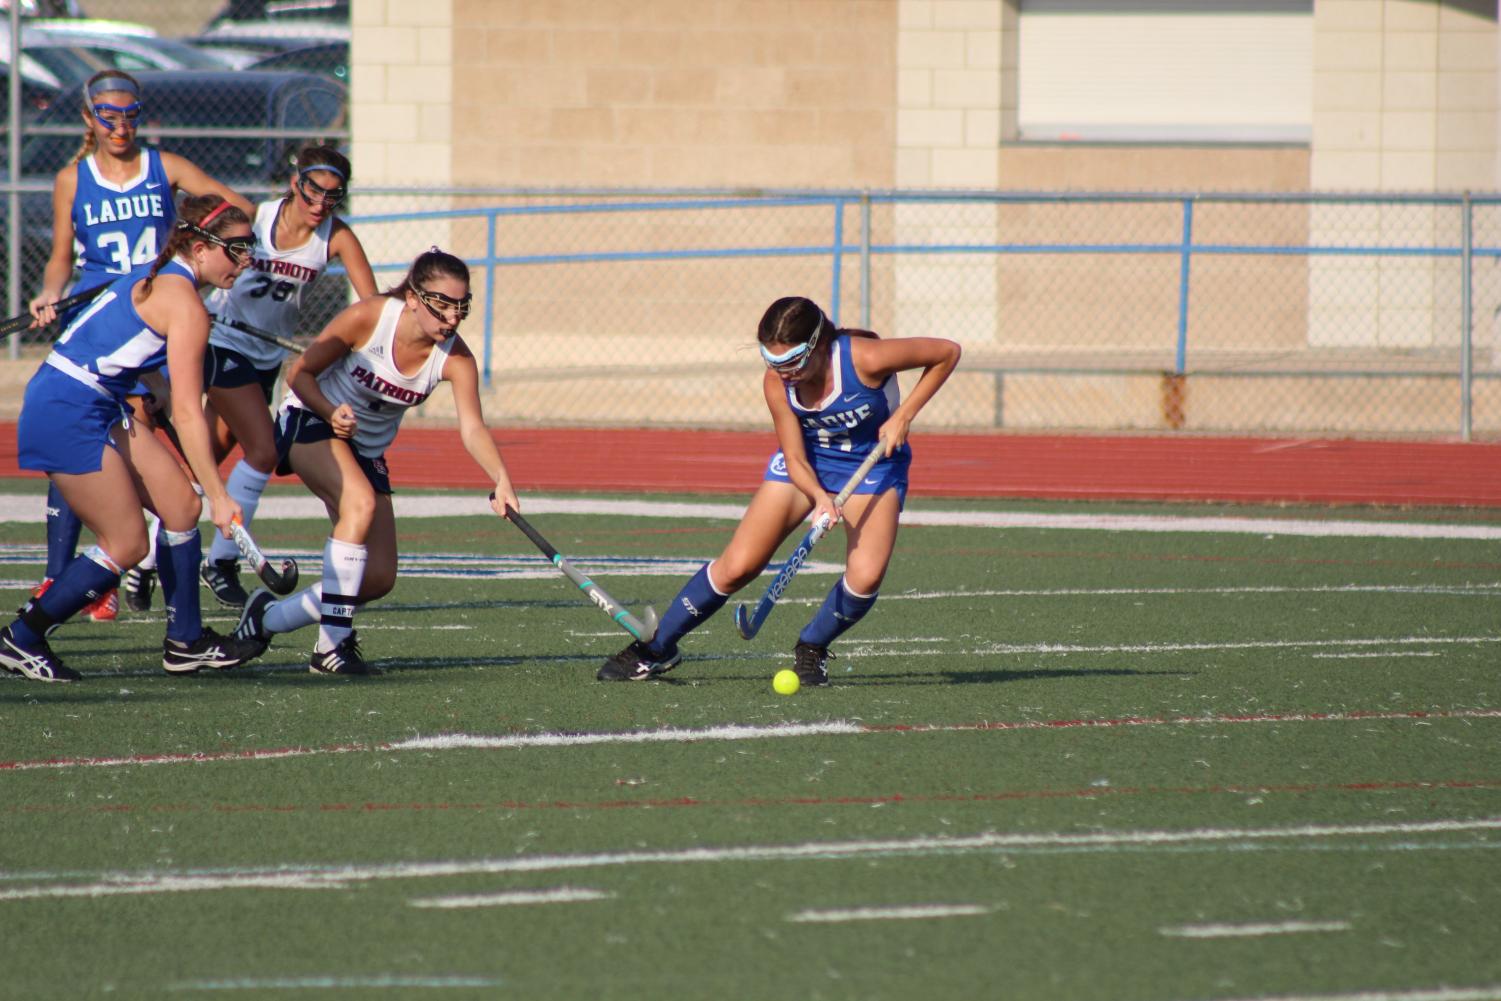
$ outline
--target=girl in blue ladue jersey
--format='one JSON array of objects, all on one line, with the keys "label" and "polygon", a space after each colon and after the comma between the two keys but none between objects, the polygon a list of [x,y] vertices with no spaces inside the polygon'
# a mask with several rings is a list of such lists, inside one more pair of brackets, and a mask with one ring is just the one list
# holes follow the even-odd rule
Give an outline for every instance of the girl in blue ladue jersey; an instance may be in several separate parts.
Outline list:
[{"label": "girl in blue ladue jersey", "polygon": [[[674,597],[650,643],[634,642],[606,661],[597,674],[600,680],[645,680],[671,669],[681,660],[677,641],[722,608],[730,596],[759,576],[783,541],[808,517],[846,521],[847,569],[800,635],[794,651],[794,667],[803,685],[827,685],[828,645],[870,611],[891,557],[906,493],[911,451],[906,442],[911,421],[955,369],[961,353],[958,343],[938,338],[881,339],[867,331],[835,328],[817,304],[800,296],[775,301],[761,319],[757,340],[766,365],[762,388],[780,445],[730,542],[718,558],[701,568]],[[863,479],[841,512],[832,500],[863,461],[875,449],[885,455]],[[918,368],[923,372],[907,399],[901,400],[896,374]]]},{"label": "girl in blue ladue jersey", "polygon": [[[84,142],[72,162],[58,171],[53,184],[53,242],[40,293],[28,304],[36,327],[60,320],[65,327],[85,307],[76,307],[69,315],[58,317],[53,304],[61,299],[77,265],[79,275],[70,292],[76,293],[100,286],[154,261],[165,244],[175,217],[174,193],[180,190],[192,195],[218,195],[249,215],[252,205],[183,157],[138,145],[136,128],[144,107],[138,81],[123,71],[107,70],[93,76],[83,87]],[[46,578],[36,591],[43,592],[74,556],[81,524],[54,487],[48,490],[48,561]],[[118,598],[113,590],[91,605],[87,615],[96,620],[114,619]]]},{"label": "girl in blue ladue jersey", "polygon": [[201,625],[196,571],[202,554],[197,525],[203,504],[171,450],[131,416],[126,399],[140,377],[166,367],[176,390],[171,396],[172,417],[181,448],[212,507],[212,521],[223,532],[240,513],[219,476],[202,407],[202,370],[210,320],[198,293],[202,286],[228,287],[248,262],[254,243],[247,215],[223,198],[213,195],[186,199],[175,227],[155,261],[110,283],[73,319],[27,386],[17,430],[19,466],[45,473],[98,541],[66,565],[43,595],[32,599],[0,634],[0,667],[41,682],[75,681],[80,675],[62,663],[45,640],[48,631],[118,585],[121,572],[145,555],[147,542],[143,505],[160,517],[160,570],[169,613],[162,662],[168,673],[193,673],[203,667],[234,667],[260,652],[256,646],[221,637]]}]

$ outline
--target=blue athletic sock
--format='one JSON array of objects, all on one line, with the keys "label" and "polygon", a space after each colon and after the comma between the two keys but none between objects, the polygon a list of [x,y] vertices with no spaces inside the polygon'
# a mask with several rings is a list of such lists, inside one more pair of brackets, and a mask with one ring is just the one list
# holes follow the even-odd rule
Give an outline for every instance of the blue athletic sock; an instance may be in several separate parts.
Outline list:
[{"label": "blue athletic sock", "polygon": [[664,655],[675,649],[679,639],[706,621],[728,601],[729,595],[719,593],[712,585],[708,572],[709,564],[705,564],[680,590],[660,620],[659,627],[650,647],[655,654]]},{"label": "blue athletic sock", "polygon": [[157,567],[167,611],[167,638],[186,644],[197,640],[202,632],[198,571],[202,555],[202,540],[196,529],[180,532],[167,531],[163,526],[159,531],[157,541]]},{"label": "blue athletic sock", "polygon": [[68,504],[55,484],[49,482],[46,509],[47,533],[47,554],[46,577],[57,580],[74,559],[83,524]]},{"label": "blue athletic sock", "polygon": [[816,614],[799,635],[799,642],[825,648],[866,615],[876,602],[879,593],[862,596],[849,591],[842,575],[832,588]]},{"label": "blue athletic sock", "polygon": [[[77,556],[61,571],[45,594],[31,603],[52,623],[63,622],[110,590],[118,587],[121,569],[98,547],[93,545],[86,553]],[[45,630],[34,629],[27,624],[24,609],[22,619],[12,625],[12,635],[22,644],[36,644]]]}]

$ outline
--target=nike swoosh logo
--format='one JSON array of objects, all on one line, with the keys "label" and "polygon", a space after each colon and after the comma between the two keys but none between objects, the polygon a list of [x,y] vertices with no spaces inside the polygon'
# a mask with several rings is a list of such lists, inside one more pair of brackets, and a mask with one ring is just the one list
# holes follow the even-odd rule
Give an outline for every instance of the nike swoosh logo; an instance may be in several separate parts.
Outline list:
[{"label": "nike swoosh logo", "polygon": [[877,485],[879,481],[873,478],[866,478],[863,482],[867,485]]},{"label": "nike swoosh logo", "polygon": [[159,182],[157,183],[148,183],[144,186],[149,190],[155,190],[161,186]]},{"label": "nike swoosh logo", "polygon": [[847,395],[843,397],[843,402],[846,403],[852,402],[858,398],[858,394],[851,395]]}]

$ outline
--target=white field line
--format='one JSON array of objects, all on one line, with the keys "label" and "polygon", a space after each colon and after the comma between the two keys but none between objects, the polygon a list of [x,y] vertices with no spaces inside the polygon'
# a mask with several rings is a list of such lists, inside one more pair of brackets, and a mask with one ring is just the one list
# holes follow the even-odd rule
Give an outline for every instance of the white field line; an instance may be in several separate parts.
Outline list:
[{"label": "white field line", "polygon": [[443,751],[480,749],[491,750],[621,744],[682,743],[817,736],[837,736],[906,733],[990,731],[1045,731],[1160,726],[1201,726],[1330,722],[1417,721],[1427,724],[1442,719],[1501,719],[1501,709],[1443,710],[1276,714],[1116,718],[1057,720],[996,720],[977,723],[871,725],[850,721],[760,726],[732,725],[699,729],[670,728],[621,732],[516,734],[506,735],[444,734],[389,743],[339,745],[122,756],[76,757],[0,762],[0,774],[13,771],[257,761],[374,751],[383,753],[404,750]]},{"label": "white field line", "polygon": [[[1379,521],[1160,515],[1090,515],[1036,512],[907,510],[900,517],[905,525],[1107,531],[1212,533],[1336,537],[1501,540],[1501,526]],[[576,514],[621,517],[739,520],[745,511],[744,503],[690,503],[528,496],[525,501],[527,515]],[[429,517],[494,516],[483,494],[477,491],[471,495],[429,495],[399,494],[394,497],[396,515],[404,519]],[[263,498],[255,515],[261,519],[326,519],[326,511],[313,496],[275,496]],[[46,519],[44,491],[35,494],[0,494],[0,521],[40,523]]]},{"label": "white field line", "polygon": [[[1501,635],[1444,637],[1424,636],[1296,641],[1256,641],[1213,643],[1058,645],[1054,644],[987,644],[945,651],[934,646],[910,646],[894,649],[880,649],[851,642],[850,651],[864,658],[950,657],[971,659],[986,656],[1032,656],[1086,654],[1150,654],[1244,650],[1306,650],[1395,646],[1477,646],[1501,642]],[[700,655],[694,659],[702,661],[773,662],[784,659],[784,652],[768,651],[757,653]],[[238,676],[306,671],[305,663],[254,663],[234,670]],[[159,667],[90,670],[88,679],[161,677]],[[428,667],[429,661],[398,658],[376,658],[373,663],[383,668]],[[495,664],[492,658],[453,658],[442,660],[445,667],[486,666]],[[160,628],[160,619],[119,620],[123,625],[152,624]],[[0,684],[29,684],[18,676],[0,674]],[[209,615],[205,622],[226,621]],[[515,660],[538,659],[515,654]],[[946,641],[927,640],[934,644]],[[81,623],[79,628],[92,628]]]},{"label": "white field line", "polygon": [[408,901],[409,906],[426,909],[461,909],[604,900],[612,898],[613,894],[598,890],[585,888],[561,887],[549,890],[504,892],[489,894],[415,898]]},{"label": "white field line", "polygon": [[805,910],[788,916],[785,920],[795,923],[841,923],[872,920],[906,920],[978,915],[988,913],[990,909],[977,905],[905,905],[897,906],[826,910]]},{"label": "white field line", "polygon": [[1437,651],[1376,651],[1372,652],[1326,653],[1316,653],[1309,655],[1315,659],[1358,659],[1412,657],[1436,657],[1442,655]]},{"label": "white field line", "polygon": [[379,975],[362,977],[334,976],[283,978],[247,978],[224,980],[185,981],[168,985],[167,990],[176,992],[246,991],[287,990],[299,991],[315,990],[406,989],[469,989],[502,986],[503,981],[494,978],[455,976],[416,976]]},{"label": "white field line", "polygon": [[[1110,850],[1195,847],[1205,850],[1243,850],[1256,843],[1290,846],[1307,842],[1323,844],[1331,840],[1394,836],[1404,839],[1393,846],[1405,851],[1419,851],[1429,847],[1412,839],[1427,834],[1501,831],[1501,817],[1414,822],[1250,828],[1206,828],[1179,830],[1127,830],[1092,832],[986,833],[964,837],[936,837],[692,848],[671,850],[332,866],[234,867],[183,871],[99,872],[91,882],[44,882],[0,891],[0,901],[100,897],[251,888],[309,888],[318,884],[335,890],[363,882],[662,865],[844,860],[886,857],[929,857],[1041,849]],[[49,873],[0,873],[0,881],[21,882],[59,879]],[[1474,841],[1469,848],[1494,847],[1487,841]],[[1335,847],[1364,848],[1360,843]]]},{"label": "white field line", "polygon": [[1256,998],[1230,999],[1230,1001],[1501,1001],[1501,984],[1473,987],[1454,987],[1420,988],[1405,990],[1376,990],[1337,994],[1261,996]]},{"label": "white field line", "polygon": [[667,743],[707,740],[735,740],[853,734],[865,732],[861,724],[845,721],[834,721],[826,723],[790,724],[762,727],[731,725],[691,730],[670,729],[634,731],[622,733],[592,733],[578,734],[556,733],[489,736],[454,734],[414,738],[384,745],[384,750],[441,750],[576,746],[604,744]]},{"label": "white field line", "polygon": [[1352,927],[1350,922],[1341,920],[1320,922],[1300,921],[1289,921],[1274,923],[1220,924],[1191,925],[1159,928],[1159,934],[1168,937],[1198,939],[1250,937],[1273,935],[1347,931]]}]

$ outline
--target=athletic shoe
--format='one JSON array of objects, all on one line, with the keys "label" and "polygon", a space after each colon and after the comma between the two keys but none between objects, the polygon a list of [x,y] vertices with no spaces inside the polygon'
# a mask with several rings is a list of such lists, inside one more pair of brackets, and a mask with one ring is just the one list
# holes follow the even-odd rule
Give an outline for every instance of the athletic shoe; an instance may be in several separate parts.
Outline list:
[{"label": "athletic shoe", "polygon": [[248,599],[248,595],[239,582],[239,562],[233,559],[205,561],[200,569],[200,576],[203,584],[209,588],[218,602],[224,607],[241,609]]},{"label": "athletic shoe", "polygon": [[53,578],[47,577],[32,589],[31,598],[40,598],[49,589],[53,582]]},{"label": "athletic shoe", "polygon": [[660,658],[652,652],[649,646],[639,641],[634,641],[607,660],[597,672],[597,679],[603,681],[637,681],[649,679],[668,672],[681,661],[681,653],[675,649],[669,654]]},{"label": "athletic shoe", "polygon": [[70,682],[80,680],[82,675],[63,664],[44,639],[33,648],[22,646],[13,636],[10,626],[6,626],[0,633],[0,666],[12,673],[19,673],[30,679],[45,682]]},{"label": "athletic shoe", "polygon": [[117,620],[119,603],[118,598],[118,589],[111,589],[83,609],[83,614],[96,622],[110,622]]},{"label": "athletic shoe", "polygon": [[272,634],[265,629],[264,617],[269,606],[277,599],[267,588],[259,588],[250,594],[237,625],[232,635],[234,639],[255,643],[262,653],[270,645]]},{"label": "athletic shoe", "polygon": [[254,642],[220,635],[205,625],[199,637],[191,643],[184,643],[168,638],[164,640],[163,668],[170,674],[192,674],[205,667],[220,669],[237,667],[259,655],[264,649]]},{"label": "athletic shoe", "polygon": [[309,663],[310,674],[355,675],[361,676],[378,673],[366,663],[358,646],[357,633],[352,630],[333,650],[322,652],[314,650]]},{"label": "athletic shoe", "polygon": [[833,655],[829,653],[828,648],[800,642],[795,645],[794,654],[795,660],[794,669],[802,686],[825,687],[829,685],[827,662]]},{"label": "athletic shoe", "polygon": [[124,573],[121,583],[121,589],[124,593],[127,607],[134,612],[147,612],[151,606],[156,579],[156,570],[147,568],[133,567]]}]

